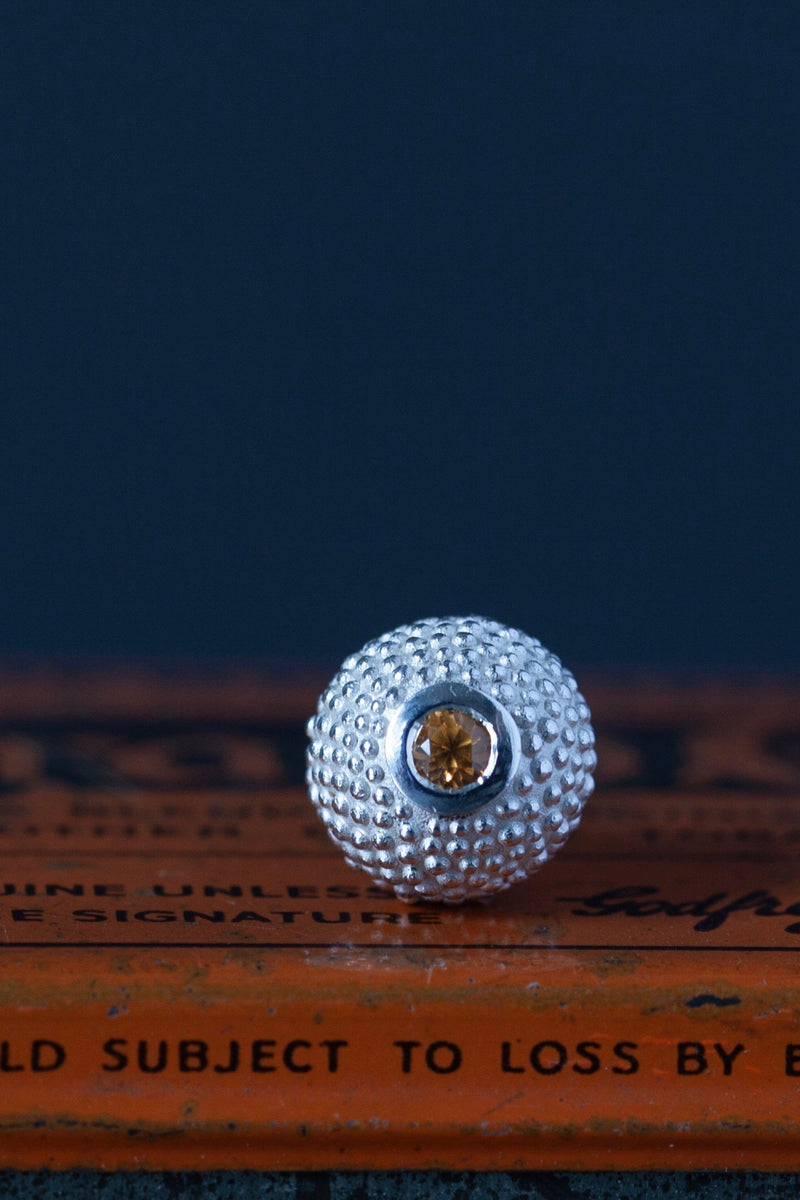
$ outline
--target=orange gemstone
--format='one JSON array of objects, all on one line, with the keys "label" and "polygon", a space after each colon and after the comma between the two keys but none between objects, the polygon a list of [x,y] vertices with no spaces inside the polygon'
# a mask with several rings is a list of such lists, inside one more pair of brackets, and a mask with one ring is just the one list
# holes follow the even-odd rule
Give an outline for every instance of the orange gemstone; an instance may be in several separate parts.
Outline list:
[{"label": "orange gemstone", "polygon": [[413,764],[421,779],[439,788],[450,791],[458,790],[478,781],[488,769],[492,755],[492,741],[490,732],[486,725],[470,713],[456,709],[437,709],[426,714],[416,732],[412,749]]}]

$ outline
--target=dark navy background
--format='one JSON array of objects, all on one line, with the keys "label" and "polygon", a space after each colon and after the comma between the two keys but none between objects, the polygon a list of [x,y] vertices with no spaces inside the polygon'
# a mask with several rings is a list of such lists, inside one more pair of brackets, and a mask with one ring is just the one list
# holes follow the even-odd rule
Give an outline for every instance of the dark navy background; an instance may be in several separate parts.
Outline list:
[{"label": "dark navy background", "polygon": [[794,3],[397,2],[6,0],[0,13],[0,278],[4,295],[0,337],[0,654],[102,653],[336,660],[385,628],[419,616],[476,610],[525,627],[571,663],[648,663],[778,667],[798,664],[798,223],[800,219],[800,15]]}]

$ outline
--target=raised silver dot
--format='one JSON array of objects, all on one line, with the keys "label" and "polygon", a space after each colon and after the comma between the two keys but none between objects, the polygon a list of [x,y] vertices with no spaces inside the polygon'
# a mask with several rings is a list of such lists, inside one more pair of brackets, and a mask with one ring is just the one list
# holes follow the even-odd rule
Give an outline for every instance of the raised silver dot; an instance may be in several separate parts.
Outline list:
[{"label": "raised silver dot", "polygon": [[520,822],[515,821],[504,826],[498,834],[498,841],[503,845],[510,846],[522,841],[525,837],[525,825]]},{"label": "raised silver dot", "polygon": [[424,860],[423,864],[426,871],[435,875],[439,875],[447,872],[450,868],[450,861],[446,858],[440,855],[429,854]]},{"label": "raised silver dot", "polygon": [[445,848],[446,852],[451,858],[469,851],[471,847],[469,840],[462,838],[454,838],[446,844]]},{"label": "raised silver dot", "polygon": [[552,781],[545,787],[543,794],[543,800],[546,805],[551,806],[557,803],[561,797],[561,785],[556,781]]},{"label": "raised silver dot", "polygon": [[542,718],[538,724],[538,729],[545,742],[552,743],[558,738],[559,732],[559,727],[556,721],[551,718]]},{"label": "raised silver dot", "polygon": [[523,802],[516,795],[507,794],[498,800],[494,809],[495,813],[502,821],[519,813]]},{"label": "raised silver dot", "polygon": [[550,778],[553,773],[554,768],[552,760],[546,756],[542,756],[535,759],[533,764],[534,776],[537,782],[545,782]]}]

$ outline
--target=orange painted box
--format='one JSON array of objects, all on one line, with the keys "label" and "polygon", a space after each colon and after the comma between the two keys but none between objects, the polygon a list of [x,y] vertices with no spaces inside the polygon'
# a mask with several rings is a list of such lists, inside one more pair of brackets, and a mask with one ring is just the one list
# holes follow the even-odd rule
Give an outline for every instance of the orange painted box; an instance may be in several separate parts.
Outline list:
[{"label": "orange painted box", "polygon": [[576,834],[543,873],[494,900],[451,908],[403,904],[345,866],[303,791],[304,719],[314,706],[318,682],[255,670],[196,672],[25,667],[0,676],[0,920],[3,931],[0,1046],[0,1159],[13,1167],[598,1169],[800,1168],[800,692],[788,683],[757,679],[737,684],[635,677],[586,682],[598,733],[598,789]]}]

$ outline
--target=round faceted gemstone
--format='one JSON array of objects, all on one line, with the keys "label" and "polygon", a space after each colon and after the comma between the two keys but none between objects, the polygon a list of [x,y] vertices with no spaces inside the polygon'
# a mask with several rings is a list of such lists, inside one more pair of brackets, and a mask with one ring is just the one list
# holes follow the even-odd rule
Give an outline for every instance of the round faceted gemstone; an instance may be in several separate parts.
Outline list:
[{"label": "round faceted gemstone", "polygon": [[489,727],[472,713],[454,708],[439,708],[422,715],[411,730],[412,741],[411,758],[416,773],[422,782],[446,791],[456,791],[481,781],[490,769],[494,755],[493,739]]}]

